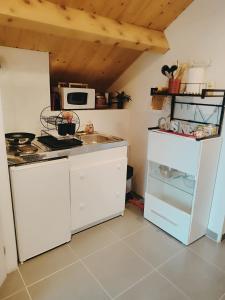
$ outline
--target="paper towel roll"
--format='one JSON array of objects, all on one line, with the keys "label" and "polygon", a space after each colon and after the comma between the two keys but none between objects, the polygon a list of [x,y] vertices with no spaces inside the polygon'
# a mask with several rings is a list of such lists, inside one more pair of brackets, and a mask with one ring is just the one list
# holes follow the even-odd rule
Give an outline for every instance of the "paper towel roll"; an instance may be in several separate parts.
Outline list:
[{"label": "paper towel roll", "polygon": [[186,92],[191,93],[201,93],[201,89],[200,91],[201,85],[198,84],[200,83],[204,83],[205,75],[205,69],[201,67],[191,67],[190,69],[189,67],[188,76],[187,83],[188,83],[186,88]]}]

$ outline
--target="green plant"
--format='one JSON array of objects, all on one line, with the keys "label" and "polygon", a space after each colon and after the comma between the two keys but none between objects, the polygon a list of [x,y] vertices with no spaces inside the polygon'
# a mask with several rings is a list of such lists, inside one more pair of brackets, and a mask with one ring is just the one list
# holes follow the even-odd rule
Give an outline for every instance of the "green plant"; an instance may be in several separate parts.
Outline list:
[{"label": "green plant", "polygon": [[119,102],[128,102],[132,101],[131,96],[127,95],[124,91],[120,92],[117,92],[117,94],[116,98],[118,101]]}]

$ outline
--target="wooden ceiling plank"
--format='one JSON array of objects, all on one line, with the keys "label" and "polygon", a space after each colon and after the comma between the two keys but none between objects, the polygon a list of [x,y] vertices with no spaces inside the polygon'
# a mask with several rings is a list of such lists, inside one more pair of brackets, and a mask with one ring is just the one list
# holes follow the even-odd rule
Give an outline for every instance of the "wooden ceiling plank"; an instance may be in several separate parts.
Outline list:
[{"label": "wooden ceiling plank", "polygon": [[139,51],[152,50],[164,53],[168,50],[168,43],[163,32],[148,29],[127,23],[118,22],[112,19],[107,18],[88,13],[77,9],[56,5],[48,1],[42,0],[9,0],[1,3],[0,10],[0,24],[19,28],[30,29],[41,32],[50,33],[59,36],[81,39],[96,42],[134,49]]},{"label": "wooden ceiling plank", "polygon": [[151,19],[151,28],[155,29],[156,30],[164,30],[168,27],[171,22],[175,20],[177,16],[181,14],[185,9],[192,1],[193,0],[185,0],[181,1],[173,0],[169,0],[171,1],[166,1],[164,5],[162,5],[160,10]]},{"label": "wooden ceiling plank", "polygon": [[[91,44],[89,45],[85,43],[87,42],[83,42],[79,45],[80,44],[76,43],[76,50],[72,55],[69,61],[67,66],[65,66],[65,72],[61,75],[65,75],[67,72],[67,70],[74,70],[75,74],[79,74],[82,76],[87,77],[91,71],[89,68],[90,61],[95,57],[95,53],[98,52],[99,45]],[[87,79],[85,79],[86,81],[88,83]]]},{"label": "wooden ceiling plank", "polygon": [[[11,27],[6,27],[0,26],[0,45],[51,52],[50,57],[50,66],[51,82],[57,83],[57,81],[82,82],[88,83],[90,87],[95,88],[100,91],[103,91],[111,85],[137,58],[142,52],[109,45],[98,44],[82,40],[57,36],[47,33],[36,32],[30,28],[25,30]],[[86,11],[92,14],[94,13],[123,22],[132,23],[141,26],[143,26],[162,31],[193,1],[189,0],[116,0],[109,2],[105,0],[47,0],[59,5],[72,7]],[[160,14],[161,10],[165,10],[165,14]]]},{"label": "wooden ceiling plank", "polygon": [[[56,4],[61,4],[75,8],[82,9],[90,13],[95,13],[106,17],[115,19],[120,21],[129,23],[153,29],[163,31],[190,3],[194,0],[174,0],[176,1],[170,0],[114,0],[110,2],[106,0],[48,0]],[[160,13],[166,6],[165,13],[161,17]],[[160,16],[160,21],[157,20],[158,16]]]}]

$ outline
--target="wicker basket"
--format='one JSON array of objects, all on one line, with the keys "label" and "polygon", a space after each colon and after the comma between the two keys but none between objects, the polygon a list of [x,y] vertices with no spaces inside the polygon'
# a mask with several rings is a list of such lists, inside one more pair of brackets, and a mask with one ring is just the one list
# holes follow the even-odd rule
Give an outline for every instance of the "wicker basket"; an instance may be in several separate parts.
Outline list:
[{"label": "wicker basket", "polygon": [[163,109],[164,101],[166,97],[163,95],[155,95],[157,96],[152,96],[152,99],[151,106],[153,110],[161,110]]}]

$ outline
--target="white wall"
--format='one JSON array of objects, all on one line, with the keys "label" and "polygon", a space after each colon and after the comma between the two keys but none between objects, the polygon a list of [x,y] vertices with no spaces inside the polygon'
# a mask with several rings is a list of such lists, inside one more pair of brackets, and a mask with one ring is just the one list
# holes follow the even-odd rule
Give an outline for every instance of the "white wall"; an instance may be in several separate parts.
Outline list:
[{"label": "white wall", "polygon": [[[8,168],[6,156],[6,152],[4,136],[3,117],[1,109],[0,110],[0,222],[2,227],[3,239],[2,237],[3,243],[6,249],[6,267],[8,272],[15,270],[17,266],[17,257],[15,237],[12,208],[10,188],[9,181]],[[1,98],[0,94],[0,109],[2,104]]]},{"label": "white wall", "polygon": [[98,110],[77,111],[78,116],[79,115],[81,123],[81,129],[84,129],[84,125],[89,121],[92,121],[94,125],[95,130],[98,131],[118,136],[127,139],[129,138],[129,110],[127,109],[111,109],[109,110]]},{"label": "white wall", "polygon": [[[147,128],[153,125],[157,125],[157,120],[162,113],[151,110],[149,93],[151,87],[165,85],[165,78],[160,72],[162,65],[176,63],[177,59],[181,62],[185,62],[193,60],[207,61],[211,60],[211,66],[207,71],[207,80],[216,82],[216,87],[221,88],[225,88],[225,56],[224,52],[225,46],[225,36],[224,32],[225,24],[225,0],[196,0],[166,29],[166,35],[169,41],[171,50],[164,55],[145,53],[114,83],[111,89],[124,89],[127,93],[131,95],[134,101],[131,105],[131,121],[130,125],[131,133],[131,152],[130,161],[134,168],[135,176],[134,176],[136,191],[143,195],[144,191],[145,163],[147,143]],[[224,143],[220,162],[213,204],[212,213],[209,224],[209,229],[220,235],[225,211],[225,202],[223,198],[225,193],[225,145]],[[225,136],[225,130],[223,130],[223,136]]]},{"label": "white wall", "polygon": [[0,63],[1,67],[0,72],[0,84],[2,92],[3,110],[5,130],[6,132],[19,131],[23,131],[37,133],[39,132],[40,123],[39,118],[40,111],[46,106],[50,105],[49,65],[49,57],[48,53],[5,47],[0,47]]}]

